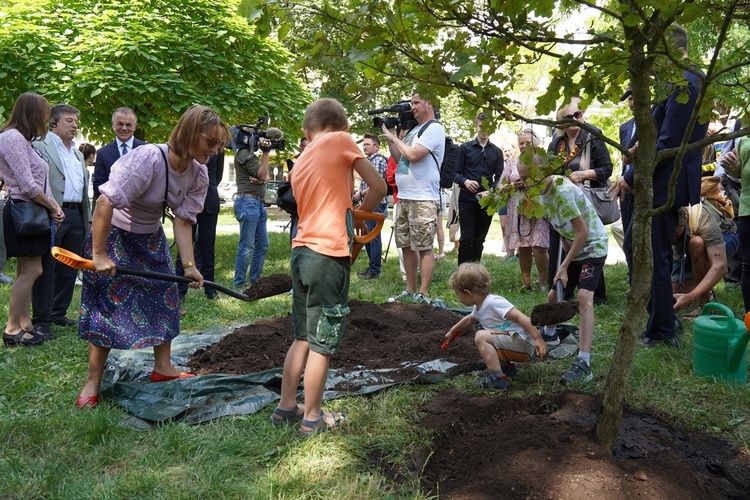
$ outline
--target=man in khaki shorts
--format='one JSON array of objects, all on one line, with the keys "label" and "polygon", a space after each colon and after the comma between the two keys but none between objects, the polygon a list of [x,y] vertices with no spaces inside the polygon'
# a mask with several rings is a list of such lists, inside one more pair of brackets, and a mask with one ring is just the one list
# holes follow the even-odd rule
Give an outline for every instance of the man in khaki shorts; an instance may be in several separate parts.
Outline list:
[{"label": "man in khaki shorts", "polygon": [[[388,299],[388,303],[408,298],[420,302],[429,300],[429,289],[434,269],[435,258],[433,250],[433,245],[437,229],[437,217],[440,207],[440,166],[444,157],[445,135],[444,129],[435,119],[435,108],[431,101],[415,93],[411,99],[411,109],[418,124],[401,139],[383,127],[383,133],[388,142],[391,155],[398,164],[395,177],[399,195],[399,209],[394,222],[397,248],[402,248],[407,288],[397,295]],[[417,270],[419,266],[421,276],[420,285],[417,289]]]}]

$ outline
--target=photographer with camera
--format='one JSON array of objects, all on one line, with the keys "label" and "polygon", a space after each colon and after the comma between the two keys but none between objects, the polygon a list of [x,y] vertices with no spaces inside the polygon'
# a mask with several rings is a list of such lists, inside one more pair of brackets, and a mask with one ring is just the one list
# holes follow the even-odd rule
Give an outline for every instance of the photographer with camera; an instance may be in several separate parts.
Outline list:
[{"label": "photographer with camera", "polygon": [[[435,258],[433,246],[437,230],[437,218],[440,207],[440,166],[443,160],[445,147],[445,133],[443,127],[435,119],[435,108],[430,100],[421,98],[416,92],[411,99],[411,111],[418,125],[412,127],[402,140],[386,128],[386,124],[382,124],[381,129],[388,142],[391,155],[398,163],[395,177],[398,188],[400,207],[394,221],[397,247],[402,249],[407,284],[406,289],[396,296],[389,298],[388,303],[408,298],[417,301],[429,301],[429,288],[434,270]],[[417,270],[420,266],[421,280],[419,289],[417,289]]]},{"label": "photographer with camera", "polygon": [[[233,135],[232,148],[235,152],[235,165],[237,193],[234,203],[235,217],[240,225],[240,234],[235,263],[234,288],[241,291],[246,288],[248,269],[250,267],[249,286],[260,279],[269,246],[267,232],[267,214],[264,202],[266,187],[270,179],[268,166],[270,150],[280,144],[276,137],[282,133],[276,129],[270,129],[260,136],[258,128],[264,121],[262,116],[257,125],[239,125],[232,128]],[[262,153],[260,162],[254,152],[260,149]],[[279,149],[283,148],[283,139],[281,145]]]}]

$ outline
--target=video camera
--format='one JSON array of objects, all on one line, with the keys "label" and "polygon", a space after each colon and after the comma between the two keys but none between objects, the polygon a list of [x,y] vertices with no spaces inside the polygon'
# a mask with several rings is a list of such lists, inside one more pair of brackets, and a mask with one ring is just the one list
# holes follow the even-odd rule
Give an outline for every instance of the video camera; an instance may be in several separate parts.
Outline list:
[{"label": "video camera", "polygon": [[268,117],[263,116],[259,116],[258,121],[255,125],[241,124],[230,127],[231,139],[229,147],[236,153],[240,150],[247,149],[254,153],[259,149],[259,138],[267,139],[270,143],[270,146],[264,147],[260,147],[262,151],[271,150],[283,150],[285,146],[285,141],[283,138],[283,133],[280,129],[269,127],[263,130],[260,128],[268,124]]},{"label": "video camera", "polygon": [[367,114],[374,115],[385,113],[398,113],[398,116],[387,116],[385,117],[377,116],[373,118],[373,124],[376,130],[380,130],[383,124],[388,130],[395,127],[399,130],[409,130],[415,126],[417,122],[411,110],[411,101],[405,100],[391,106],[367,111]]}]

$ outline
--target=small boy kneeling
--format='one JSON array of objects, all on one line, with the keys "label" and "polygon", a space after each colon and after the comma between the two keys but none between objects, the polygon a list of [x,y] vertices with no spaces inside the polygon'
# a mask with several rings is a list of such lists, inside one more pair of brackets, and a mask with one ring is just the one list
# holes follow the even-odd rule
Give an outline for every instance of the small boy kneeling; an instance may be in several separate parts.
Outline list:
[{"label": "small boy kneeling", "polygon": [[467,262],[460,265],[449,279],[449,285],[457,294],[462,304],[473,307],[472,312],[457,322],[444,337],[449,342],[460,332],[465,330],[478,321],[484,328],[477,331],[474,341],[489,372],[487,376],[475,382],[479,387],[504,390],[508,387],[506,377],[515,377],[517,372],[514,362],[528,362],[535,353],[541,359],[547,355],[547,347],[538,330],[531,323],[530,318],[521,312],[502,296],[490,294],[490,277],[486,268],[478,263]]}]

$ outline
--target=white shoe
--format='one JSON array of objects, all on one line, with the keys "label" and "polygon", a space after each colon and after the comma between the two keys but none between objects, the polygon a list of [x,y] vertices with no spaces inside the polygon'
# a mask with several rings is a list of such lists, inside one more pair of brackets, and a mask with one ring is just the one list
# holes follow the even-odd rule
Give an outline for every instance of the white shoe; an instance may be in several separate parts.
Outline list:
[{"label": "white shoe", "polygon": [[435,260],[438,261],[446,257],[444,253],[440,253],[435,256]]}]

